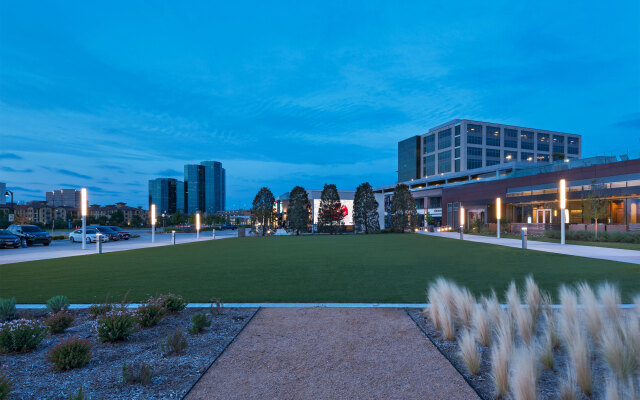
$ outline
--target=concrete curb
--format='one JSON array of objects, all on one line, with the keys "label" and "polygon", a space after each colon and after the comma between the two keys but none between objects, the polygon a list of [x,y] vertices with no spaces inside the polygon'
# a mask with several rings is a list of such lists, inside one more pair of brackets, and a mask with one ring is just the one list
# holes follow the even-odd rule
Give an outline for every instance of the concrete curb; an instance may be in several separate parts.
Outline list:
[{"label": "concrete curb", "polygon": [[[222,303],[225,308],[312,308],[318,307],[339,308],[429,308],[431,304],[423,303]],[[46,304],[20,304],[15,306],[18,309],[39,309],[46,308]],[[209,308],[213,303],[189,303],[186,308]],[[79,310],[89,308],[92,304],[70,304],[69,309]],[[619,309],[631,309],[635,308],[635,304],[620,304]],[[140,303],[132,303],[127,306],[130,308],[136,308],[140,306]],[[551,305],[555,309],[561,309],[562,305]],[[502,304],[502,308],[508,308],[507,304]],[[582,305],[578,305],[579,309],[583,308]]]}]

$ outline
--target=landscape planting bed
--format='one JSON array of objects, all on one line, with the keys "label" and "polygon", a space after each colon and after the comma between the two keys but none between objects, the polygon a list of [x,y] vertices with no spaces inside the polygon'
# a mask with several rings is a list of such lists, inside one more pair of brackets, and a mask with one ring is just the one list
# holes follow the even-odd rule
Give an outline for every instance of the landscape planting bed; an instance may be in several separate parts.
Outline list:
[{"label": "landscape planting bed", "polygon": [[[187,334],[186,329],[191,321],[191,316],[198,311],[208,313],[209,309],[194,309],[190,308],[163,318],[157,326],[138,330],[123,342],[103,343],[98,340],[95,328],[96,323],[86,311],[70,311],[76,317],[73,325],[64,334],[50,335],[33,351],[25,353],[0,354],[0,365],[5,366],[7,374],[13,381],[13,399],[67,399],[70,393],[77,393],[81,385],[88,398],[93,400],[112,399],[180,399],[249,321],[258,309],[224,309],[220,315],[212,315],[212,325],[201,333],[196,335]],[[93,346],[91,351],[92,357],[87,366],[64,372],[56,372],[46,358],[51,346],[61,340],[71,336],[87,338]],[[153,378],[149,385],[123,383],[122,368],[123,363],[142,362],[152,366]],[[160,344],[177,328],[182,328],[189,344],[183,355],[164,356]],[[45,318],[45,310],[32,310],[21,313],[27,318]]]}]

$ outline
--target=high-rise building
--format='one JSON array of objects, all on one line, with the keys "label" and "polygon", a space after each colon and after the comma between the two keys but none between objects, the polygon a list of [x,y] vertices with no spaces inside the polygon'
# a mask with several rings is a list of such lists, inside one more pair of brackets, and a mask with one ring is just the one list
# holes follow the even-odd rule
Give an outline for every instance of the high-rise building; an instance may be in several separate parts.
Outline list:
[{"label": "high-rise building", "polygon": [[204,161],[199,164],[204,167],[204,198],[203,211],[212,214],[218,211],[223,211],[225,208],[225,170],[220,162],[214,161]]},{"label": "high-rise building", "polygon": [[6,183],[0,182],[0,205],[5,205],[6,203],[6,199],[5,195],[6,191]]},{"label": "high-rise building", "polygon": [[155,204],[157,217],[163,213],[172,214],[176,212],[176,206],[177,202],[176,195],[177,180],[173,178],[158,178],[153,180],[149,180],[149,204]]},{"label": "high-rise building", "polygon": [[188,164],[184,166],[184,182],[171,178],[159,178],[149,181],[149,204],[155,204],[158,216],[164,211],[170,214],[178,212],[192,214],[198,212],[212,214],[225,209],[226,197],[226,182],[225,170],[220,162],[214,161],[204,161],[199,164]]},{"label": "high-rise building", "polygon": [[46,205],[52,207],[72,207],[78,209],[80,208],[81,198],[81,191],[73,189],[60,189],[46,192]]},{"label": "high-rise building", "polygon": [[398,142],[398,182],[414,179],[423,179],[431,176],[482,168],[503,164],[519,162],[524,163],[548,163],[557,160],[581,158],[581,136],[579,135],[486,122],[456,119],[430,129],[427,133]]}]

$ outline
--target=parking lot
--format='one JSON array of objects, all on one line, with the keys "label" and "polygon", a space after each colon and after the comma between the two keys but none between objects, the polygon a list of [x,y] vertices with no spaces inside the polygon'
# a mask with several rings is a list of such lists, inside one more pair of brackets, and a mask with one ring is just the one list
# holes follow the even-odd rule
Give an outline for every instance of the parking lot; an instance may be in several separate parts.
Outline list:
[{"label": "parking lot", "polygon": [[[50,246],[35,245],[27,248],[9,249],[0,249],[0,265],[12,263],[46,259],[66,257],[96,253],[96,243],[87,244],[85,250],[82,250],[82,243],[72,243],[68,240],[54,240]],[[140,235],[140,237],[127,240],[123,240],[103,243],[102,248],[103,253],[152,247],[171,245],[171,232],[163,233],[156,232],[155,239],[155,243],[151,243],[151,233],[148,231],[131,231],[132,234]],[[196,239],[196,233],[176,233],[176,244],[186,243],[196,241],[213,240],[212,230],[200,232],[200,239]],[[217,230],[215,239],[222,239],[226,238],[237,237],[237,230]]]}]

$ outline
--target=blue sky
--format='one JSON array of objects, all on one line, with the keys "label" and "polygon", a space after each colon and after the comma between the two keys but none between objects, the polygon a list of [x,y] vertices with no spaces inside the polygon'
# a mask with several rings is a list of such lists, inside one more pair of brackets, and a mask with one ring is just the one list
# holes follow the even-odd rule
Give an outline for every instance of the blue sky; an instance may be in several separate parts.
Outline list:
[{"label": "blue sky", "polygon": [[364,180],[379,185],[396,182],[397,142],[453,118],[467,118],[584,134],[583,155],[630,146],[640,150],[640,4],[635,0],[610,2],[505,1],[481,2],[228,2],[0,2],[0,180],[15,190],[17,200],[44,199],[44,191],[64,187],[89,187],[91,203],[125,202],[147,206],[147,180],[160,176],[181,177],[183,164],[205,160],[221,160],[227,171],[227,208],[248,207],[260,186],[269,186],[277,196],[298,184],[312,189],[333,182],[343,189],[353,189]]}]

